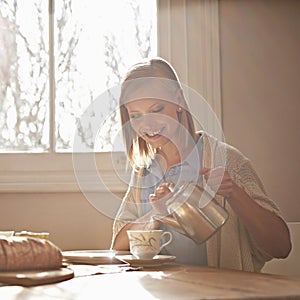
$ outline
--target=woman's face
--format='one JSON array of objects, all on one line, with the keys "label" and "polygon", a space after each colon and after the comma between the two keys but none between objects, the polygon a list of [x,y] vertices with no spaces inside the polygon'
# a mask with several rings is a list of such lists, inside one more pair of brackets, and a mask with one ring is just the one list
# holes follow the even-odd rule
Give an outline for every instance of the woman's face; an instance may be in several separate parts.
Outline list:
[{"label": "woman's face", "polygon": [[179,127],[177,112],[178,104],[173,103],[169,101],[158,99],[149,98],[151,99],[143,99],[131,101],[126,104],[130,120],[131,125],[138,135],[155,148],[161,147],[170,141],[175,142],[176,134],[178,131],[178,125]]}]

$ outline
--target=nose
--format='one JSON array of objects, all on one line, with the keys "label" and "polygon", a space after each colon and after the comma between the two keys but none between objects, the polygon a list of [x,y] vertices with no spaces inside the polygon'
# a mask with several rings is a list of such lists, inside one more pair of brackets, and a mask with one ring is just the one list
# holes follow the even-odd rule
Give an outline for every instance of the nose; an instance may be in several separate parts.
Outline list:
[{"label": "nose", "polygon": [[154,123],[155,125],[155,116],[154,118],[153,114],[148,114],[144,115],[142,119],[143,125],[144,126],[148,127],[148,126],[152,127],[153,125]]},{"label": "nose", "polygon": [[152,114],[140,114],[137,118],[133,118],[132,121],[141,123],[146,123],[153,122],[153,119],[155,119],[155,116]]},{"label": "nose", "polygon": [[145,114],[145,116],[144,114],[140,120],[140,125],[142,129],[150,129],[154,126],[155,122],[155,116],[154,118],[153,114]]}]

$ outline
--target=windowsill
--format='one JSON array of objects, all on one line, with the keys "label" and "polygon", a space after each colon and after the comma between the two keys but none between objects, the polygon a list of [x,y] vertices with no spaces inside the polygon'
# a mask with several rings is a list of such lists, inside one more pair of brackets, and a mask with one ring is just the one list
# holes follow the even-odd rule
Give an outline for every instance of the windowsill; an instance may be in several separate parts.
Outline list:
[{"label": "windowsill", "polygon": [[116,176],[114,172],[106,171],[101,173],[101,177],[96,178],[91,172],[86,172],[81,175],[81,181],[85,181],[81,184],[79,184],[73,171],[25,171],[19,172],[12,171],[14,172],[8,172],[0,175],[0,193],[50,193],[87,192],[110,192],[117,193],[126,191],[127,185]]},{"label": "windowsill", "polygon": [[[123,192],[127,190],[128,175],[125,171],[126,167],[126,161],[124,154],[120,153],[78,154],[73,154],[68,153],[60,154],[55,154],[46,153],[42,154],[4,154],[0,155],[0,164],[1,168],[0,177],[0,193],[50,193],[73,192]],[[76,168],[80,170],[75,172],[74,161],[75,157],[77,162]],[[126,178],[126,183],[120,178]]]}]

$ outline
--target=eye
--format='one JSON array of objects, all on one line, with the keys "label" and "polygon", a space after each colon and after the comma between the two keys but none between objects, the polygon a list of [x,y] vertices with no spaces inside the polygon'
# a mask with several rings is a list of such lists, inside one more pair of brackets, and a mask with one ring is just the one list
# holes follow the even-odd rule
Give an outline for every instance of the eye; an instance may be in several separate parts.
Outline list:
[{"label": "eye", "polygon": [[138,113],[132,113],[129,115],[130,119],[135,120],[137,120],[141,118],[142,114]]},{"label": "eye", "polygon": [[164,105],[160,105],[156,107],[152,110],[153,113],[157,113],[162,111],[164,109]]}]

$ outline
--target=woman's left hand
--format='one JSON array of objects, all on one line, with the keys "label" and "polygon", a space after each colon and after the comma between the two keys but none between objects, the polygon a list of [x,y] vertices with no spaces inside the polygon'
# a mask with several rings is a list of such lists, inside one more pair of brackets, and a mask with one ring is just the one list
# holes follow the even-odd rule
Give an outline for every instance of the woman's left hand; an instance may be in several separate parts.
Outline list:
[{"label": "woman's left hand", "polygon": [[231,198],[233,194],[234,188],[236,188],[236,184],[233,181],[229,175],[228,171],[224,168],[222,167],[219,167],[215,168],[202,168],[199,170],[199,174],[204,176],[205,179],[208,185],[216,194],[220,195],[229,199]]},{"label": "woman's left hand", "polygon": [[171,191],[170,188],[171,188],[175,185],[171,182],[164,182],[166,183],[162,183],[159,187],[157,187],[154,193],[149,195],[149,200],[155,212],[162,215],[167,215],[168,213],[166,205],[166,200],[168,199],[167,197]]}]

